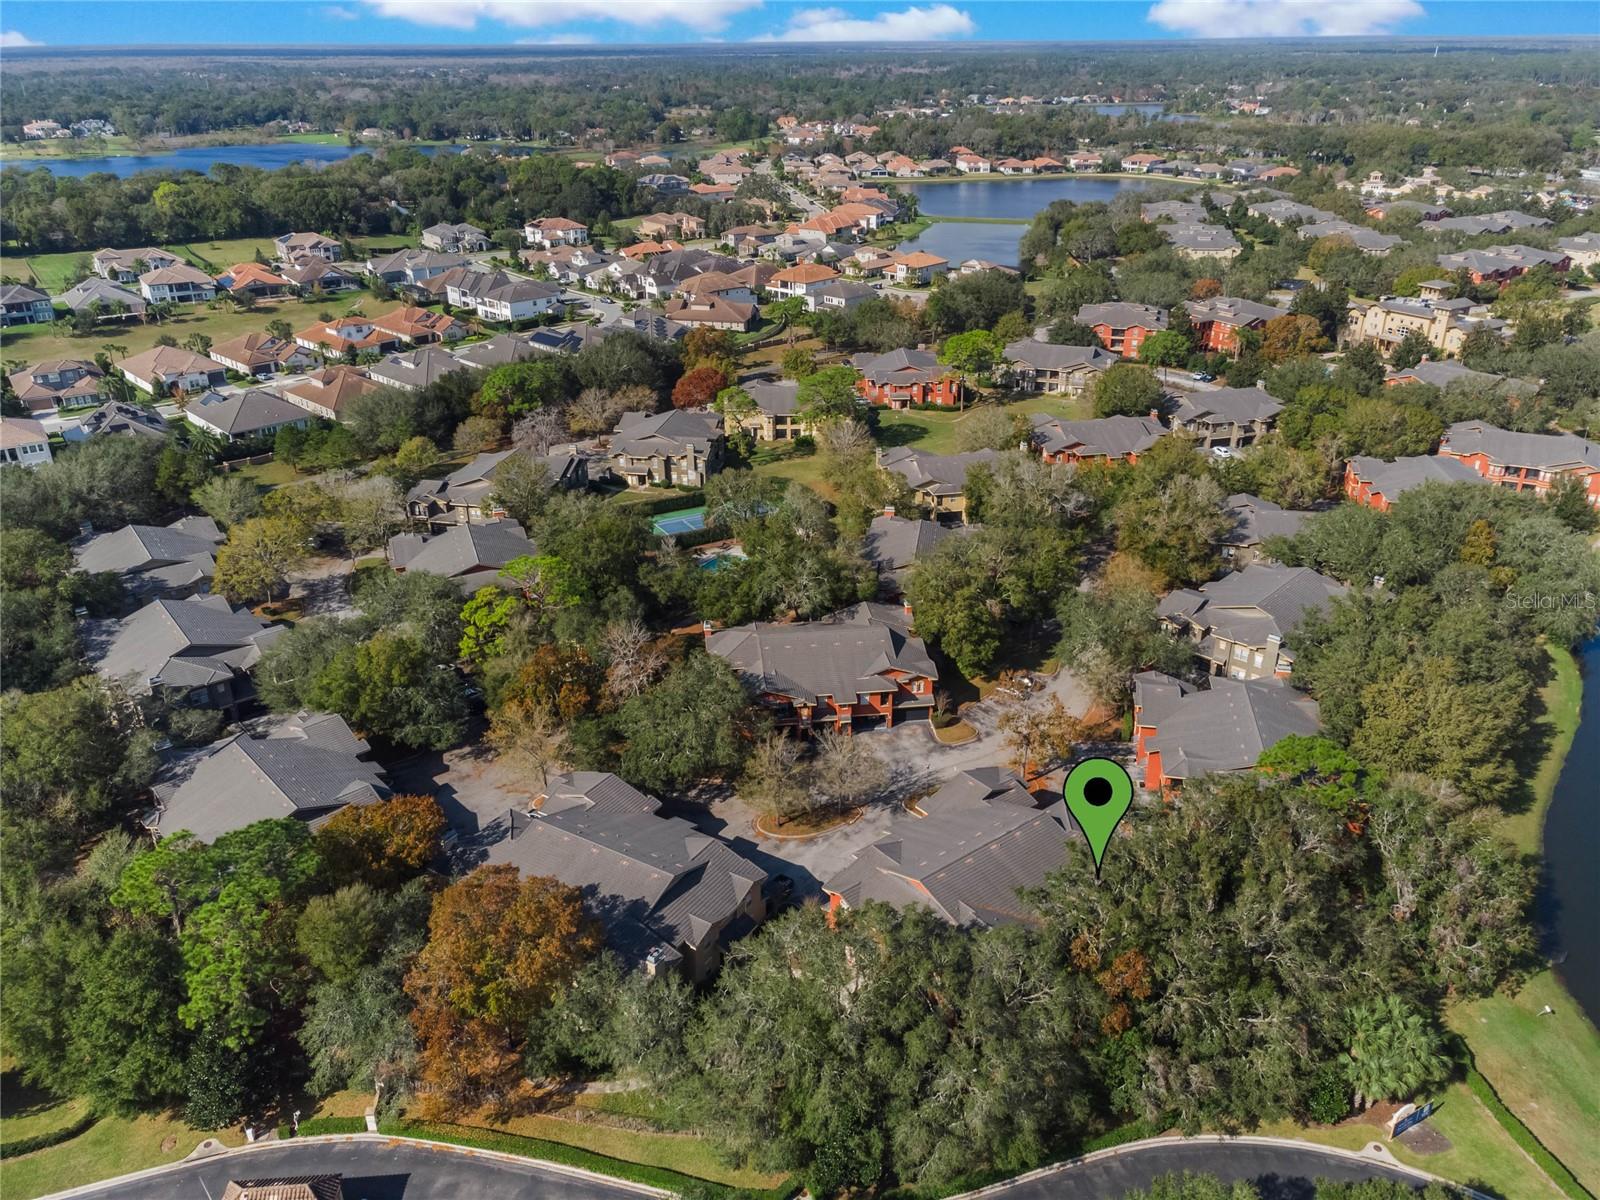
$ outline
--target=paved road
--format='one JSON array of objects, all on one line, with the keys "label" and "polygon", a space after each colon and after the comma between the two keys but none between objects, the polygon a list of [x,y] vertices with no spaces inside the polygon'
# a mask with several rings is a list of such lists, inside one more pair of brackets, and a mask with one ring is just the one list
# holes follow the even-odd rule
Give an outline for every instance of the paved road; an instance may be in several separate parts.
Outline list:
[{"label": "paved road", "polygon": [[1229,1183],[1244,1181],[1254,1183],[1264,1200],[1300,1200],[1311,1196],[1311,1182],[1319,1178],[1336,1181],[1391,1180],[1422,1185],[1426,1180],[1401,1168],[1359,1161],[1306,1146],[1176,1141],[1150,1145],[1071,1166],[984,1192],[984,1200],[1118,1200],[1130,1190],[1146,1188],[1157,1178],[1168,1173],[1189,1171],[1214,1175]]},{"label": "paved road", "polygon": [[122,1200],[218,1200],[229,1180],[264,1176],[342,1173],[345,1200],[547,1200],[639,1200],[641,1193],[625,1185],[605,1183],[531,1164],[520,1164],[418,1145],[365,1141],[361,1142],[267,1146],[241,1154],[205,1160],[143,1180],[121,1180],[75,1196]]}]

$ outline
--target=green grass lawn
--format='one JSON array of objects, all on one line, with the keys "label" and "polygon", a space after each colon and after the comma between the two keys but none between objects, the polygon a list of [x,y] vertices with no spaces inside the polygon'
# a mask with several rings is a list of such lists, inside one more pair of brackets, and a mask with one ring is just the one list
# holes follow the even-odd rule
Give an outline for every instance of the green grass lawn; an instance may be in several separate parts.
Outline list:
[{"label": "green grass lawn", "polygon": [[[955,453],[959,448],[958,439],[961,426],[977,409],[971,406],[964,411],[948,410],[887,410],[880,413],[878,439],[886,445],[910,445],[920,450],[941,454]],[[1040,395],[1025,398],[1005,406],[1006,412],[1027,414],[1041,412],[1072,419],[1083,419],[1091,415],[1088,401]]]},{"label": "green grass lawn", "polygon": [[86,1099],[60,1099],[40,1089],[30,1087],[21,1081],[20,1073],[8,1070],[0,1078],[0,1101],[4,1101],[0,1113],[0,1143],[11,1143],[68,1127],[83,1116],[90,1108]]},{"label": "green grass lawn", "polygon": [[88,337],[79,337],[52,325],[15,326],[5,332],[4,357],[32,362],[58,358],[88,358],[104,344],[123,346],[131,356],[154,346],[164,333],[180,344],[195,332],[207,335],[216,343],[250,332],[263,331],[271,320],[284,319],[297,331],[314,323],[324,311],[340,316],[359,304],[368,315],[386,312],[401,301],[380,301],[366,290],[304,300],[295,298],[261,302],[252,310],[237,311],[226,307],[197,306],[186,310],[161,325],[133,322],[120,325],[104,324]]},{"label": "green grass lawn", "polygon": [[1388,1141],[1382,1130],[1370,1124],[1354,1122],[1333,1126],[1302,1127],[1288,1121],[1274,1122],[1251,1132],[1269,1136],[1289,1137],[1355,1151],[1373,1141],[1384,1145],[1404,1164],[1456,1181],[1470,1184],[1508,1200],[1558,1200],[1563,1194],[1534,1166],[1463,1083],[1452,1084],[1439,1095],[1440,1107],[1426,1123],[1452,1143],[1450,1151],[1419,1156],[1398,1142]]},{"label": "green grass lawn", "polygon": [[194,1130],[171,1116],[143,1116],[135,1118],[106,1117],[75,1139],[24,1156],[0,1162],[0,1192],[9,1200],[23,1200],[180,1160],[209,1135],[233,1146],[244,1141],[236,1129],[210,1133]]},{"label": "green grass lawn", "polygon": [[348,139],[344,133],[299,133],[281,135],[275,140],[282,142],[305,144],[332,145],[346,145]]},{"label": "green grass lawn", "polygon": [[759,450],[753,457],[751,466],[754,473],[802,483],[830,501],[838,499],[835,490],[823,477],[821,457],[814,453],[806,455],[795,454],[788,444],[777,443]]},{"label": "green grass lawn", "polygon": [[285,463],[273,461],[268,463],[252,464],[240,468],[234,473],[252,480],[262,489],[269,490],[294,482],[301,478],[294,468]]}]

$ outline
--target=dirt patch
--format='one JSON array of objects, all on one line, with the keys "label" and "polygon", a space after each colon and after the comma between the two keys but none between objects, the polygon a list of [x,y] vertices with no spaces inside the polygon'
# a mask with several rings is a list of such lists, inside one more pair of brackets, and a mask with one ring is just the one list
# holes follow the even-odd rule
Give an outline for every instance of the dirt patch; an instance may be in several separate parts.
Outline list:
[{"label": "dirt patch", "polygon": [[1453,1148],[1453,1143],[1433,1126],[1423,1122],[1407,1130],[1395,1139],[1411,1151],[1419,1155],[1429,1155],[1447,1152]]},{"label": "dirt patch", "polygon": [[754,824],[759,835],[780,840],[795,840],[813,837],[853,823],[860,819],[864,810],[856,809],[811,819],[802,818],[777,824],[771,817],[763,815],[757,818]]},{"label": "dirt patch", "polygon": [[175,1150],[178,1144],[178,1138],[174,1135],[169,1135],[162,1140],[160,1145],[160,1149],[163,1154],[170,1153]]}]

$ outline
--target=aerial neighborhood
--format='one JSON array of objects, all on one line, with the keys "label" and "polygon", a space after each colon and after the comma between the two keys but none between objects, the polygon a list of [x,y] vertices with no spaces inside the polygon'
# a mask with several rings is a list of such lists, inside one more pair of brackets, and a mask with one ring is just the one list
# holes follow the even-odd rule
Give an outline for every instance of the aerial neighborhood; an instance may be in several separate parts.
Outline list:
[{"label": "aerial neighborhood", "polygon": [[[869,87],[799,52],[779,94],[750,63],[694,58],[697,90],[651,60],[552,56],[532,117],[511,115],[533,88],[477,61],[403,73],[410,95],[351,58],[342,96],[266,117],[275,139],[329,151],[318,165],[56,175],[49,162],[124,138],[136,112],[67,103],[71,87],[42,68],[39,116],[7,128],[0,185],[5,359],[0,441],[7,689],[0,701],[9,891],[29,899],[4,986],[37,1012],[0,1030],[20,1072],[101,1116],[171,1111],[196,1130],[378,1132],[489,1147],[564,1124],[703,1143],[708,1181],[666,1169],[661,1187],[863,1195],[1002,1178],[1133,1130],[1357,1127],[1369,1141],[1401,1105],[1456,1088],[1458,1009],[1544,969],[1530,918],[1537,856],[1528,779],[1578,721],[1576,657],[1600,621],[1600,166],[1563,106],[1530,132],[1521,106],[1419,122],[1429,79],[1482,78],[1536,97],[1527,63],[1406,54],[1405,106],[1342,66],[1329,86],[1364,96],[1333,119],[1271,56],[1228,50],[1197,85],[1110,54],[1125,88],[985,50],[986,76],[920,48]],[[1127,775],[1127,812],[1101,853],[1070,801],[1086,762]],[[217,77],[148,82],[169,104],[268,86],[229,58]],[[1418,1040],[1414,1072],[1367,1065],[1378,1017]],[[228,1184],[237,1197],[339,1194],[298,1175]],[[476,81],[470,120],[434,113],[442,80]],[[93,1066],[88,1036],[129,1046],[127,1070]],[[314,98],[329,86],[297,65],[284,76]]]}]

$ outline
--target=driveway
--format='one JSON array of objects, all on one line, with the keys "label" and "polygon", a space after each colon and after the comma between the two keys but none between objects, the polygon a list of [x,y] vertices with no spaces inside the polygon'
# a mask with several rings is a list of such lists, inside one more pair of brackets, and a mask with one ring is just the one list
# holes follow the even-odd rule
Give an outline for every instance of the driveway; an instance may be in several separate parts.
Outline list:
[{"label": "driveway", "polygon": [[354,564],[346,557],[331,556],[313,560],[290,576],[291,598],[297,601],[304,616],[325,615],[348,616],[355,612],[350,590]]}]

